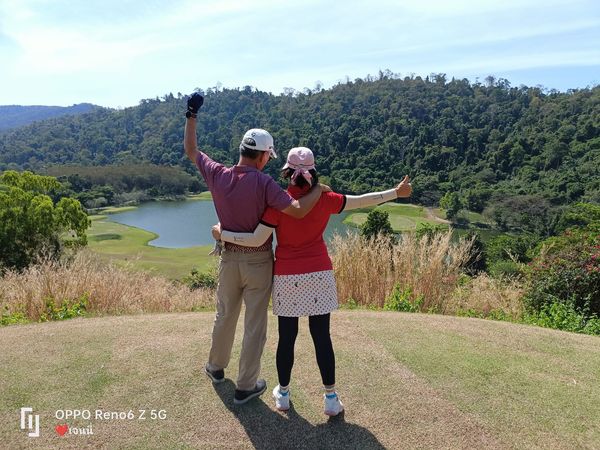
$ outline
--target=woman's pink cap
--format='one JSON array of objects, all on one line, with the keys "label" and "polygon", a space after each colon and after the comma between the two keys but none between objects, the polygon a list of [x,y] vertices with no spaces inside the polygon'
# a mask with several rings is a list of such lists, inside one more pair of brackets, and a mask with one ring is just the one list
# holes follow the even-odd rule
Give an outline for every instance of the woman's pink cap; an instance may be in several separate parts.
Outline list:
[{"label": "woman's pink cap", "polygon": [[315,169],[314,156],[312,152],[309,148],[303,147],[297,147],[290,150],[287,156],[287,163],[281,168],[284,169],[291,168],[296,170],[301,169],[306,170],[310,170]]}]

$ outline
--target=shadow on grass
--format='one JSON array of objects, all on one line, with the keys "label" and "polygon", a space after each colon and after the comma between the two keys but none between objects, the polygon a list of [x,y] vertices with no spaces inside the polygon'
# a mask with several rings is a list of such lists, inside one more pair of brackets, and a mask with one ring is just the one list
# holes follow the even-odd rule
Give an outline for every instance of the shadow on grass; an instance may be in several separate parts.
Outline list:
[{"label": "shadow on grass", "polygon": [[[233,398],[235,387],[234,383],[228,379],[223,382],[213,386],[225,406],[233,413],[245,430],[254,448],[259,449],[366,449],[381,449],[385,448],[370,431],[360,426],[345,422],[343,413],[339,416],[330,418],[325,424],[312,425],[295,411],[292,400],[290,409],[286,414],[271,410],[260,397],[250,401],[246,404],[238,406],[233,404]],[[271,391],[267,390],[263,396],[269,395]]]}]

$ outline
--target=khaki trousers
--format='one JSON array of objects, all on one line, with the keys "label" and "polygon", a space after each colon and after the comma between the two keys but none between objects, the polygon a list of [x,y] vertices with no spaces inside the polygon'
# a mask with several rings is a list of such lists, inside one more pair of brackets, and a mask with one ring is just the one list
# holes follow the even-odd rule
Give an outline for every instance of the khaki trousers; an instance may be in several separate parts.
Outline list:
[{"label": "khaki trousers", "polygon": [[267,324],[267,309],[271,293],[273,274],[273,251],[249,253],[233,252],[224,250],[221,256],[219,270],[219,278],[217,290],[217,311],[213,327],[211,348],[208,361],[210,370],[226,369],[230,361],[235,332],[243,300],[245,305],[244,332],[240,356],[237,389],[242,390],[254,389],[260,370],[260,361],[266,340]]}]

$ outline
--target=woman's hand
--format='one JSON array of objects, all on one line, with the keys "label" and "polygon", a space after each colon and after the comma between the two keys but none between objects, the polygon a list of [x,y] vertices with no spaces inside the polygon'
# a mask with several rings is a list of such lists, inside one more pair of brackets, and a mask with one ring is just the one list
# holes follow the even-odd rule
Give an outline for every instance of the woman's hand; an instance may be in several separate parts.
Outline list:
[{"label": "woman's hand", "polygon": [[404,178],[398,185],[395,189],[396,191],[397,197],[401,198],[405,198],[410,197],[410,196],[412,192],[412,187],[408,176],[407,174]]},{"label": "woman's hand", "polygon": [[221,239],[221,227],[220,223],[218,223],[211,228],[213,238],[217,241],[220,241]]}]

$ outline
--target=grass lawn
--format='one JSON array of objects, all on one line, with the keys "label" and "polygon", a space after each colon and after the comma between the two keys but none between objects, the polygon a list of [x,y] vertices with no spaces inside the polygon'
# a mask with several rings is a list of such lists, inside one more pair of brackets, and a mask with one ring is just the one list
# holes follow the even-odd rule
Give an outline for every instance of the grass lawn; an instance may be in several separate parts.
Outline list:
[{"label": "grass lawn", "polygon": [[[408,231],[414,231],[420,222],[436,226],[447,228],[448,225],[439,222],[428,217],[424,207],[416,205],[392,203],[386,203],[375,208],[388,212],[391,226],[393,230],[397,232]],[[453,236],[455,239],[466,236],[471,231],[477,231],[484,242],[488,242],[495,237],[506,233],[493,228],[484,228],[475,225],[479,223],[485,224],[487,222],[482,215],[478,213],[467,211],[461,211],[460,216],[467,218],[471,223],[468,228],[453,228]],[[364,223],[371,208],[366,209],[361,209],[349,214],[344,220],[345,224],[358,227]],[[432,214],[437,217],[445,220],[446,216],[444,210],[437,208],[431,208]]]},{"label": "grass lawn", "polygon": [[[269,334],[263,358],[262,374],[269,384],[264,396],[238,408],[232,401],[241,337],[239,329],[225,383],[213,386],[201,371],[209,350],[213,313],[162,314],[80,319],[41,324],[19,325],[0,328],[3,350],[0,354],[0,447],[5,448],[134,448],[138,449],[245,448],[354,448],[358,449],[449,448],[497,449],[506,448],[598,449],[600,430],[599,338],[515,324],[444,316],[362,311],[336,311],[332,317],[332,336],[336,353],[338,389],[347,409],[343,416],[328,420],[323,413],[320,380],[306,320],[301,319],[291,386],[292,409],[286,414],[275,411],[269,392],[276,384],[275,356],[277,331],[275,318],[270,315]],[[29,406],[40,416],[40,438],[30,438],[19,428],[20,408]],[[71,428],[92,426],[93,436],[58,435],[54,427],[66,424]],[[92,419],[56,419],[56,411],[67,409],[91,410]],[[134,420],[94,419],[96,409],[105,412],[134,412]],[[150,419],[152,409],[164,411],[165,419]],[[139,420],[139,410],[146,410],[145,419]]]},{"label": "grass lawn", "polygon": [[116,207],[108,207],[100,209],[98,212],[103,215],[110,214],[114,214],[134,210],[138,208],[137,206],[120,206]]},{"label": "grass lawn", "polygon": [[[415,230],[418,224],[423,223],[434,225],[439,225],[439,222],[427,218],[424,208],[421,206],[406,204],[390,203],[386,203],[375,208],[379,210],[388,212],[391,225],[394,230],[399,232]],[[344,223],[350,225],[358,227],[364,223],[371,208],[366,209],[361,209],[351,213],[344,219]]]},{"label": "grass lawn", "polygon": [[204,192],[197,194],[190,195],[186,196],[186,200],[208,200],[212,201],[212,195],[210,191],[204,191]]},{"label": "grass lawn", "polygon": [[475,224],[475,223],[488,224],[489,220],[484,217],[481,213],[474,212],[472,211],[462,210],[458,213],[458,217],[461,217],[467,219],[470,223]]},{"label": "grass lawn", "polygon": [[180,249],[165,248],[149,246],[148,242],[156,238],[155,234],[141,229],[103,220],[103,216],[92,216],[92,226],[88,231],[88,245],[91,250],[108,260],[112,260],[120,264],[130,264],[133,268],[153,272],[174,279],[179,279],[188,274],[194,266],[201,271],[207,270],[214,262],[214,258],[208,255],[213,246],[202,246]]}]

